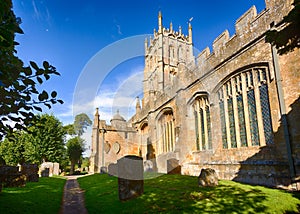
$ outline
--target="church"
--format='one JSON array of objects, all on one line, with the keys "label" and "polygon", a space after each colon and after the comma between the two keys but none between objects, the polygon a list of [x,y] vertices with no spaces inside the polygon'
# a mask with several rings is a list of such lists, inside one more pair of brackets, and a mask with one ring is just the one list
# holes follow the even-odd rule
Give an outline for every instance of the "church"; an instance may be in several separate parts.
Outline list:
[{"label": "church", "polygon": [[92,134],[92,150],[90,160],[90,173],[98,173],[102,167],[107,167],[125,155],[136,155],[143,158],[146,169],[168,174],[170,170],[168,164],[170,160],[178,165],[180,174],[198,176],[202,168],[213,168],[217,173],[219,178],[254,184],[279,187],[296,188],[300,178],[300,52],[298,48],[284,55],[278,55],[276,48],[265,42],[265,34],[270,28],[279,29],[283,28],[282,19],[292,8],[292,0],[266,0],[266,8],[258,14],[254,5],[235,22],[235,34],[230,35],[227,29],[214,40],[211,51],[207,46],[199,55],[194,56],[193,45],[192,24],[188,23],[188,31],[185,35],[181,29],[175,30],[172,25],[164,28],[162,13],[158,14],[158,27],[153,36],[145,41],[145,61],[143,85],[143,98],[136,98],[136,113],[127,121],[117,112],[108,124],[100,118],[98,108],[95,113]]}]

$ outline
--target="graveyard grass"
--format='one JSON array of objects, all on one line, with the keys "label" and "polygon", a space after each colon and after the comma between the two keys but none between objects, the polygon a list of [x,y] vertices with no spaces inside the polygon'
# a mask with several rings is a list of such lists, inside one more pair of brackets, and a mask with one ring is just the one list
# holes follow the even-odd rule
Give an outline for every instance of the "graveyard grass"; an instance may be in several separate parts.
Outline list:
[{"label": "graveyard grass", "polygon": [[231,181],[220,181],[218,187],[198,187],[197,177],[177,175],[164,175],[149,179],[144,179],[144,194],[136,199],[124,202],[120,202],[118,198],[118,178],[106,175],[95,174],[90,176],[83,177],[78,179],[81,188],[85,190],[85,202],[88,212],[90,213],[299,213],[300,201],[300,197],[299,193],[294,193],[258,186],[246,185]]},{"label": "graveyard grass", "polygon": [[63,177],[54,176],[49,178],[45,177],[39,178],[39,182],[32,182],[26,183],[26,187],[7,188],[3,188],[0,194],[0,213],[21,213],[27,214],[38,213],[49,214],[58,213],[60,208],[61,203],[63,194],[63,189],[66,179]]}]

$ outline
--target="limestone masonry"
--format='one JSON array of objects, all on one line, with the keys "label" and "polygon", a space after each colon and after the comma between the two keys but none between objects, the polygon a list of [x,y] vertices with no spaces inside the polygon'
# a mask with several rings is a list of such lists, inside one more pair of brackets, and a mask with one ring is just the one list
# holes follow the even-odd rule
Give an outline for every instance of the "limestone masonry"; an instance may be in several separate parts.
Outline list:
[{"label": "limestone masonry", "polygon": [[275,48],[265,42],[265,32],[272,27],[281,28],[281,20],[292,8],[292,0],[266,0],[266,9],[257,14],[256,7],[252,7],[235,22],[235,35],[230,35],[226,29],[212,44],[213,50],[206,48],[198,56],[194,56],[193,49],[192,27],[189,23],[187,36],[180,29],[176,32],[171,23],[168,29],[163,26],[162,13],[158,14],[158,28],[152,37],[145,41],[145,62],[142,99],[137,98],[135,115],[127,121],[118,113],[112,118],[110,126],[101,120],[97,109],[94,120],[92,139],[92,151],[90,159],[90,172],[100,172],[101,167],[114,163],[124,155],[137,155],[143,157],[145,169],[168,173],[167,160],[173,159],[178,160],[182,174],[198,176],[202,168],[213,168],[221,179],[227,179],[262,185],[296,188],[300,178],[300,69],[300,49],[282,56],[278,55]]}]

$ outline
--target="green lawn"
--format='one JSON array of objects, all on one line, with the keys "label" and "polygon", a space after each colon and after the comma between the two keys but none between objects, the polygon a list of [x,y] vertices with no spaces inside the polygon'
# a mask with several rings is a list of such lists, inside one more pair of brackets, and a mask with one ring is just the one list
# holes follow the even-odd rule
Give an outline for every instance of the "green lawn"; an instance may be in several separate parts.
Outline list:
[{"label": "green lawn", "polygon": [[153,179],[146,179],[144,182],[144,193],[141,197],[125,202],[118,201],[118,189],[117,178],[106,175],[95,174],[90,176],[79,178],[78,181],[80,184],[81,188],[85,190],[85,202],[89,213],[298,213],[298,207],[300,204],[299,195],[297,195],[280,190],[242,184],[230,181],[220,181],[219,186],[212,188],[200,188],[197,184],[197,177],[174,175],[165,175],[157,177]]},{"label": "green lawn", "polygon": [[26,213],[30,214],[35,213],[40,213],[47,214],[45,213],[53,214],[57,214],[59,211],[62,199],[63,193],[63,188],[66,181],[63,177],[56,177],[46,178],[42,177],[44,178],[39,178],[39,182],[27,183],[25,187],[13,188],[4,188],[0,194],[0,213],[2,214],[13,213],[11,214],[22,213]]}]

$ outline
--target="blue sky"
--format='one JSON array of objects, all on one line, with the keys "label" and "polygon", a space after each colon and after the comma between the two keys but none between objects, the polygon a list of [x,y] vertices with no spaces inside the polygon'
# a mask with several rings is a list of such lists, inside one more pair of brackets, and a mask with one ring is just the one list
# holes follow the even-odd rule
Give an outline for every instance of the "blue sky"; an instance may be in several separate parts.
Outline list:
[{"label": "blue sky", "polygon": [[[64,99],[65,105],[57,105],[47,112],[55,114],[64,124],[72,123],[75,115],[81,112],[87,113],[92,118],[95,106],[100,107],[100,118],[108,120],[118,107],[125,118],[131,117],[135,96],[141,95],[141,82],[144,63],[143,58],[139,53],[136,57],[129,54],[126,61],[114,62],[108,70],[102,71],[107,61],[112,61],[120,55],[126,55],[127,51],[130,52],[131,47],[118,51],[117,49],[120,39],[124,44],[130,38],[138,35],[153,34],[153,28],[157,29],[157,19],[158,11],[162,11],[164,27],[168,28],[171,21],[173,24],[173,28],[177,30],[182,25],[182,31],[187,35],[187,22],[192,16],[193,36],[194,47],[201,51],[207,46],[211,47],[214,39],[227,28],[232,36],[235,32],[234,25],[236,20],[254,4],[259,14],[265,7],[265,0],[230,0],[226,1],[216,0],[211,1],[193,0],[178,1],[160,0],[114,0],[110,1],[94,0],[85,1],[81,0],[13,0],[14,11],[17,17],[21,17],[24,35],[18,35],[16,39],[20,44],[17,48],[18,56],[27,64],[31,59],[41,65],[44,60],[48,61],[58,69],[62,76],[52,78],[43,87],[48,90],[57,90],[59,98]],[[95,98],[92,100],[84,100],[74,104],[73,100],[76,93],[80,93]],[[94,83],[93,93],[87,92],[81,88],[78,92],[78,86],[83,80],[87,86]],[[106,53],[101,65],[96,63],[92,74],[88,73],[88,67],[100,57]],[[144,48],[144,44],[138,42],[137,46]],[[138,38],[131,41],[140,41]],[[124,101],[124,105],[120,104]]]}]

